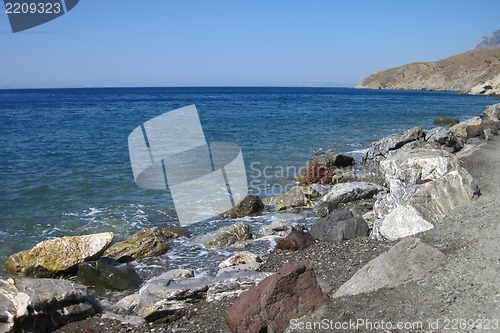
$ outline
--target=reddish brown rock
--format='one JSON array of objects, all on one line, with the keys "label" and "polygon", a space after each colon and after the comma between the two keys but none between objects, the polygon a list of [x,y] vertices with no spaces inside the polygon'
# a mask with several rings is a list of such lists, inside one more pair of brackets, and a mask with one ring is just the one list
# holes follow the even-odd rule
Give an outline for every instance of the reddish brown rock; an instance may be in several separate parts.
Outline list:
[{"label": "reddish brown rock", "polygon": [[266,278],[255,287],[241,294],[229,309],[225,317],[225,321],[232,332],[237,333],[254,333],[270,331],[280,333],[286,329],[290,320],[310,313],[320,306],[327,302],[329,298],[322,292],[316,280],[311,264],[307,263],[296,263],[287,265],[274,274]]},{"label": "reddish brown rock", "polygon": [[294,230],[284,238],[278,240],[276,245],[276,249],[293,251],[306,248],[314,244],[314,240],[312,236],[308,233],[301,230]]}]

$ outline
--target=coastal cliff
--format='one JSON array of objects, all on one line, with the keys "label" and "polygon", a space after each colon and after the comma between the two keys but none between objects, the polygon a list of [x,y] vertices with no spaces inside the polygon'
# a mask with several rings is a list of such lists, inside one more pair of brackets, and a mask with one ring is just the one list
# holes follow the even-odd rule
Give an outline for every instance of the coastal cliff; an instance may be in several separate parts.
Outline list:
[{"label": "coastal cliff", "polygon": [[[431,90],[454,91],[470,94],[496,95],[500,97],[500,45],[494,43],[494,38],[489,35],[488,43],[482,42],[473,50],[434,62],[418,62],[384,70],[367,77],[358,84],[355,88],[390,89],[415,90]],[[494,34],[500,34],[499,30]],[[482,44],[488,44],[487,48]]]}]

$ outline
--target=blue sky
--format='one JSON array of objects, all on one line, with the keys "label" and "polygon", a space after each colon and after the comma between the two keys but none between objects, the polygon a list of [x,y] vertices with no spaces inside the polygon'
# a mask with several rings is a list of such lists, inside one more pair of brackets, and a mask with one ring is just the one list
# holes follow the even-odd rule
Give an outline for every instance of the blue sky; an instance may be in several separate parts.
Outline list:
[{"label": "blue sky", "polygon": [[81,0],[79,4],[70,12],[55,20],[24,32],[12,34],[5,11],[0,12],[0,88],[61,87],[182,86],[311,86],[352,85],[376,71],[410,62],[436,60],[471,49],[481,37],[500,28],[500,0],[467,1],[455,0],[385,1],[285,0]]}]

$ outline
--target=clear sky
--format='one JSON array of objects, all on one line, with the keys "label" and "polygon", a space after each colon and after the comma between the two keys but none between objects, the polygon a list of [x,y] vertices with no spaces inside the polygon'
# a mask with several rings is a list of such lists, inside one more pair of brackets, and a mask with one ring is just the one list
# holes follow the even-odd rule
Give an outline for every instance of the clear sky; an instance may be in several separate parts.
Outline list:
[{"label": "clear sky", "polygon": [[157,86],[313,86],[352,85],[376,71],[410,62],[438,60],[473,48],[481,37],[500,28],[500,0],[421,0],[417,1],[391,0],[338,1],[333,0],[81,0],[79,4],[70,12],[55,20],[24,32],[12,33],[3,6],[0,15],[0,88],[60,87]]}]

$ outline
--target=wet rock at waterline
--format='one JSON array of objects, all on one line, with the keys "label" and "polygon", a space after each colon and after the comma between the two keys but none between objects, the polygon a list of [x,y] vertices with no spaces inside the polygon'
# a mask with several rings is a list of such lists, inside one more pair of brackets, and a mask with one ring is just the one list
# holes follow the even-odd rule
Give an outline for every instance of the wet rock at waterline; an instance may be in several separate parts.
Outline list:
[{"label": "wet rock at waterline", "polygon": [[299,186],[294,186],[288,191],[274,198],[270,203],[275,206],[277,211],[285,210],[289,208],[309,206],[311,205],[311,201],[308,199]]},{"label": "wet rock at waterline", "polygon": [[278,220],[274,220],[268,225],[262,226],[259,230],[259,235],[264,236],[273,236],[286,237],[291,231],[295,229],[294,225],[290,223],[284,221]]},{"label": "wet rock at waterline", "polygon": [[124,241],[113,244],[103,255],[121,262],[129,262],[138,259],[160,255],[165,253],[168,249],[169,239],[176,238],[188,234],[184,231],[179,229],[169,229],[153,228],[149,229],[144,229],[136,233]]},{"label": "wet rock at waterline", "polygon": [[438,125],[442,125],[446,126],[451,127],[459,123],[461,121],[457,118],[436,118],[433,122],[433,124]]},{"label": "wet rock at waterline", "polygon": [[96,234],[57,238],[41,242],[31,249],[11,255],[7,260],[4,267],[7,272],[13,274],[18,273],[26,276],[41,277],[53,277],[63,273],[68,273],[76,271],[77,265],[82,262],[94,260],[98,259],[113,241],[114,234],[110,232]]},{"label": "wet rock at waterline", "polygon": [[216,248],[220,248],[229,246],[234,244],[239,241],[250,239],[251,237],[248,224],[243,222],[237,222],[237,223],[221,228],[212,235],[211,235],[209,240],[204,243],[206,247]]},{"label": "wet rock at waterline", "polygon": [[78,272],[76,277],[76,281],[82,284],[101,288],[121,290],[126,290],[138,288],[143,280],[140,277],[130,265],[125,263],[118,263],[117,261],[107,258],[102,258],[96,261],[86,262],[79,264],[78,268]]},{"label": "wet rock at waterline", "polygon": [[264,208],[264,204],[260,198],[260,197],[253,195],[249,195],[244,199],[237,205],[228,211],[221,214],[220,217],[225,218],[236,218],[240,217],[251,216],[261,213]]},{"label": "wet rock at waterline", "polygon": [[307,165],[315,164],[316,163],[325,166],[329,168],[341,168],[350,167],[354,165],[355,161],[353,157],[348,156],[340,154],[338,155],[334,155],[323,152],[319,152],[307,161]]}]

